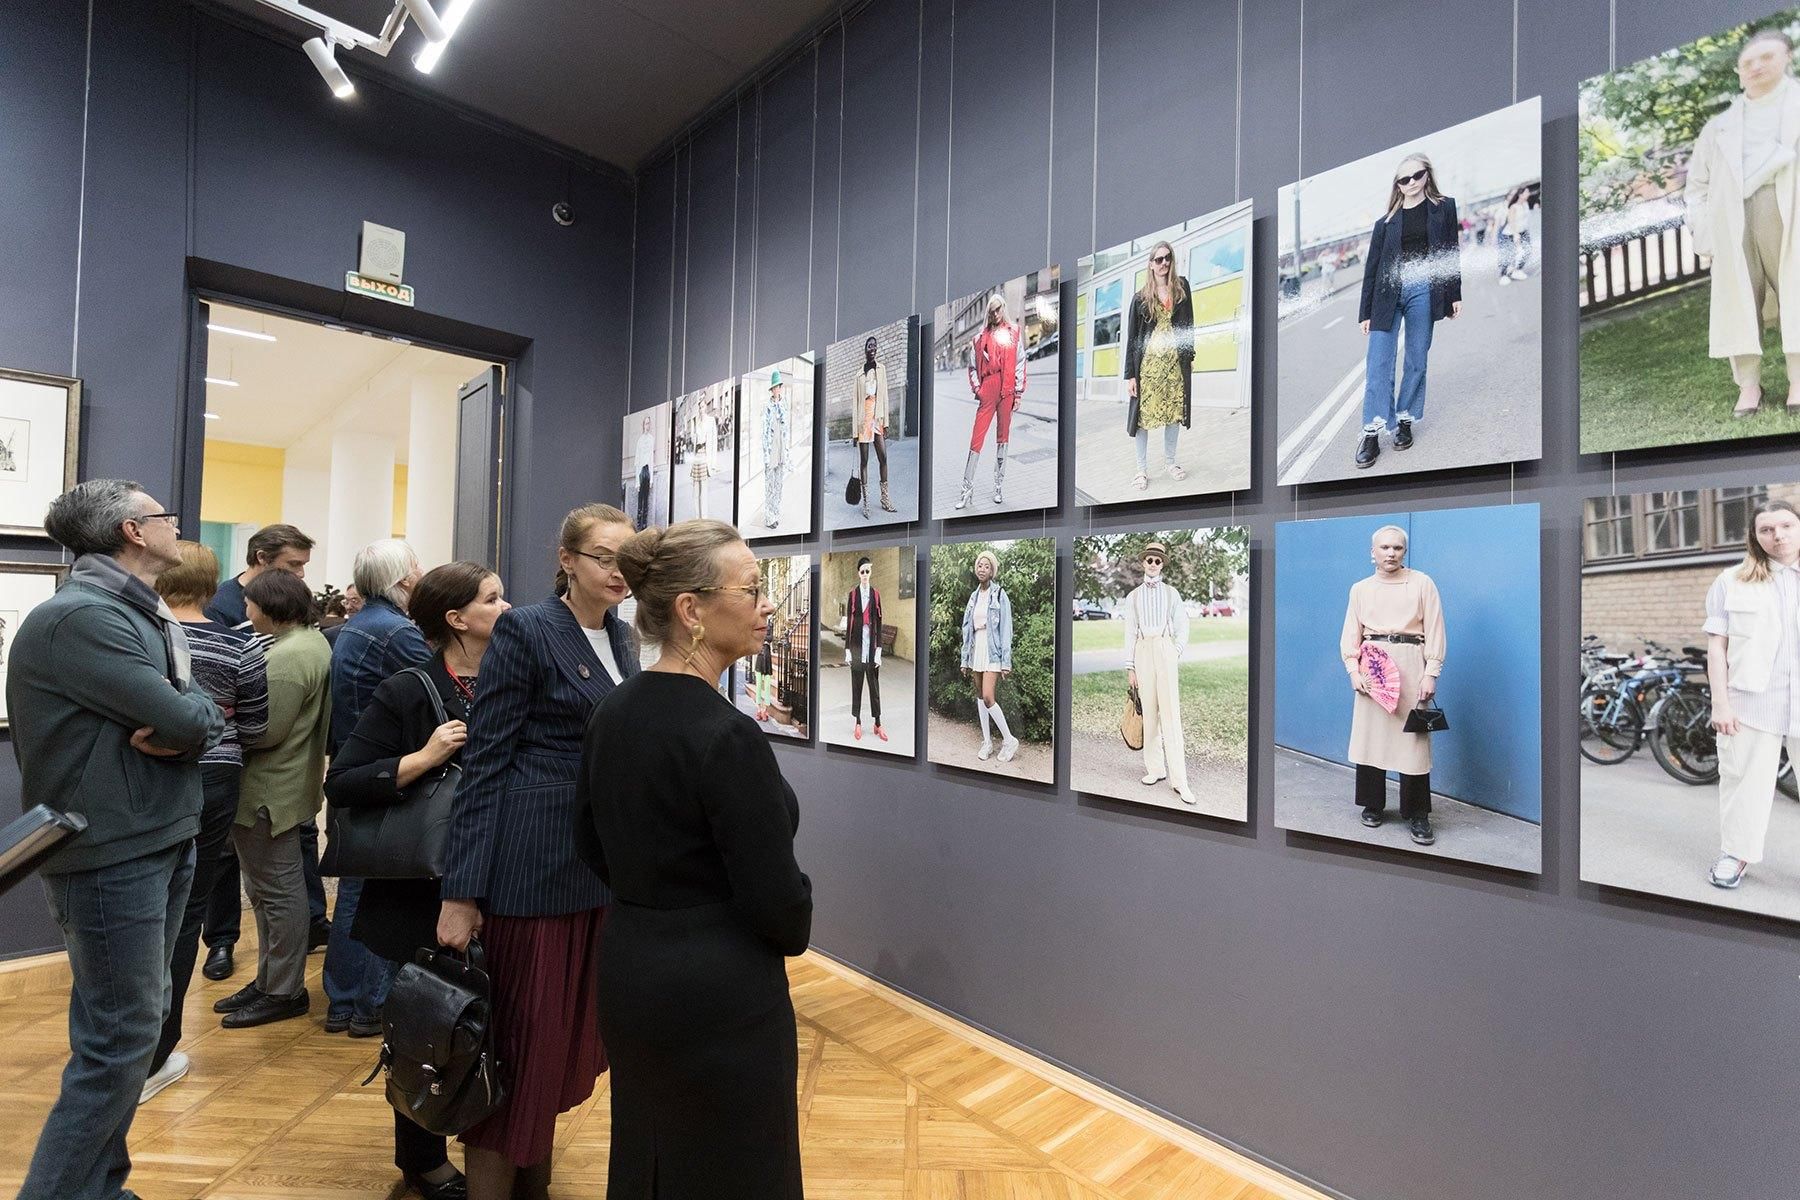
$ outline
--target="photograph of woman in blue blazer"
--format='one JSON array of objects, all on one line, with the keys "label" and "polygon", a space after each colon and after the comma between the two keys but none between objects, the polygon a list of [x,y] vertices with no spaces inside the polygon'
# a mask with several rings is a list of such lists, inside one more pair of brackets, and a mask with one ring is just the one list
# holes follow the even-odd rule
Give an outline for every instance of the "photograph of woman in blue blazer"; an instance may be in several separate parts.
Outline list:
[{"label": "photograph of woman in blue blazer", "polygon": [[[1354,458],[1356,468],[1369,468],[1380,454],[1380,434],[1388,433],[1397,452],[1414,445],[1414,424],[1424,417],[1427,363],[1435,322],[1460,315],[1462,304],[1460,231],[1455,200],[1440,193],[1430,158],[1419,152],[1403,158],[1396,169],[1386,213],[1374,224],[1364,266],[1359,312],[1360,328],[1368,335],[1362,433]],[[1395,392],[1395,364],[1404,340],[1398,401]]]},{"label": "photograph of woman in blue blazer", "polygon": [[588,1098],[607,1062],[598,1029],[595,985],[602,926],[611,894],[577,849],[577,787],[584,727],[596,704],[639,668],[636,641],[613,610],[630,592],[618,567],[617,551],[634,530],[627,514],[611,506],[590,503],[567,514],[561,527],[555,596],[510,610],[495,623],[470,716],[436,933],[442,944],[461,950],[479,933],[494,988],[493,1027],[512,1077],[506,1107],[463,1134],[469,1200],[547,1193],[556,1117]]}]

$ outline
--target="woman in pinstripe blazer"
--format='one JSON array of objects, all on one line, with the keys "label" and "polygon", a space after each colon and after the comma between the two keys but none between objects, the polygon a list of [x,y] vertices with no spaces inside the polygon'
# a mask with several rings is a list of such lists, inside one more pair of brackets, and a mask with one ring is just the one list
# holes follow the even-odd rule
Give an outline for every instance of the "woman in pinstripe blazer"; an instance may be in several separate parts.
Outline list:
[{"label": "woman in pinstripe blazer", "polygon": [[577,852],[577,781],[584,728],[594,705],[639,668],[634,639],[612,610],[628,593],[615,556],[633,528],[625,512],[595,503],[573,511],[562,522],[556,597],[506,612],[495,625],[470,722],[444,880],[437,938],[460,950],[480,931],[494,986],[494,1026],[513,1077],[507,1107],[462,1135],[470,1200],[547,1194],[556,1115],[586,1100],[606,1062],[598,1031],[594,990],[601,929],[610,892]]}]

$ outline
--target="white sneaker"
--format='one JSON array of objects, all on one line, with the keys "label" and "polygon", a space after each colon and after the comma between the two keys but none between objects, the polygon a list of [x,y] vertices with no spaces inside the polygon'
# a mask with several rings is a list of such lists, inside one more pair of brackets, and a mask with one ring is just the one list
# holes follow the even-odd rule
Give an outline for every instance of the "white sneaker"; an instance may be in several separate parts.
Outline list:
[{"label": "white sneaker", "polygon": [[1139,781],[1146,786],[1151,786],[1166,779],[1166,775],[1158,774],[1147,774]]},{"label": "white sneaker", "polygon": [[991,739],[984,739],[978,752],[977,756],[979,760],[986,761],[993,755],[993,747]]},{"label": "white sneaker", "polygon": [[1740,886],[1749,864],[1733,856],[1727,854],[1720,857],[1709,872],[1709,882],[1714,886],[1725,889],[1734,889]]},{"label": "white sneaker", "polygon": [[1197,800],[1186,786],[1178,786],[1173,789],[1179,800],[1184,804],[1192,806],[1197,806]]},{"label": "white sneaker", "polygon": [[1019,746],[1019,740],[1015,737],[1008,737],[1003,741],[1001,749],[997,757],[999,762],[1008,762],[1012,760]]},{"label": "white sneaker", "polygon": [[169,1055],[162,1068],[147,1078],[140,1093],[140,1104],[146,1103],[163,1090],[187,1075],[191,1066],[190,1058],[178,1049]]},{"label": "white sneaker", "polygon": [[1508,286],[1512,280],[1512,276],[1509,274],[1502,274],[1498,281],[1498,286]]}]

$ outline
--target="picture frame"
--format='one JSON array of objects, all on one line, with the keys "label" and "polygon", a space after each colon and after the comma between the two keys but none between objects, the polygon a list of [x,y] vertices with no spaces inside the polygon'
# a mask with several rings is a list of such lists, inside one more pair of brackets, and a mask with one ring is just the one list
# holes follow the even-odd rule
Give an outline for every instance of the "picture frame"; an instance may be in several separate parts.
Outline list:
[{"label": "picture frame", "polygon": [[82,383],[76,378],[0,367],[0,535],[47,537],[42,520],[51,500],[76,485],[78,471],[80,414]]},{"label": "picture frame", "polygon": [[65,579],[69,569],[68,564],[58,562],[28,561],[0,561],[0,729],[10,728],[10,716],[6,709],[5,694],[6,671],[11,640],[30,611],[53,594]]}]

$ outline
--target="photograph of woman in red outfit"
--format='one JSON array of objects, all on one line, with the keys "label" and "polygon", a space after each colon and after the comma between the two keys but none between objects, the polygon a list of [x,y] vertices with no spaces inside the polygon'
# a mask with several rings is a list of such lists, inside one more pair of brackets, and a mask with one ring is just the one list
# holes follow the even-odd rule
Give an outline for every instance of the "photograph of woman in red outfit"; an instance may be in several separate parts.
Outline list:
[{"label": "photograph of woman in red outfit", "polygon": [[[935,519],[1056,506],[1058,493],[1057,450],[1059,411],[1059,268],[1049,267],[936,308],[933,327],[935,449],[932,514]],[[991,434],[991,476],[977,484]]]}]

